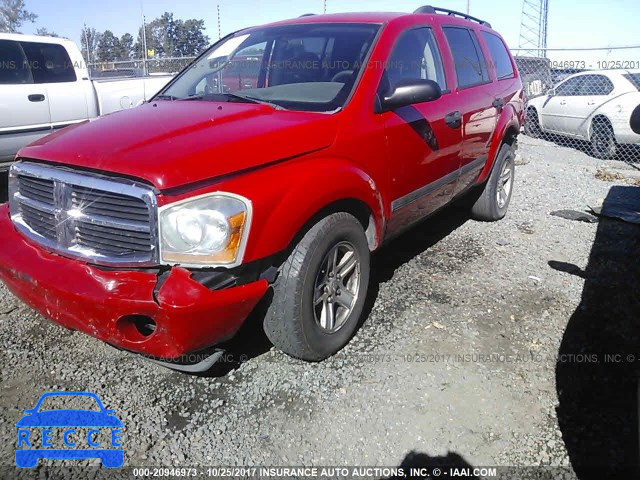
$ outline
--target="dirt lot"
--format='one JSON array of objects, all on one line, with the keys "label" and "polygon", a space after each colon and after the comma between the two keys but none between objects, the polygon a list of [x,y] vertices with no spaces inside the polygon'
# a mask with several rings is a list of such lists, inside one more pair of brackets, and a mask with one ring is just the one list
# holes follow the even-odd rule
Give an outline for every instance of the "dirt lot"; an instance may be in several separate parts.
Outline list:
[{"label": "dirt lot", "polygon": [[[586,223],[551,216],[549,212],[562,209],[584,210],[626,190],[635,179],[634,170],[620,161],[599,161],[581,152],[521,136],[515,192],[507,219],[493,224],[472,222],[463,209],[450,208],[387,246],[374,259],[372,286],[367,318],[351,344],[333,359],[317,364],[301,363],[271,349],[254,318],[230,350],[226,361],[203,376],[194,376],[173,372],[79,334],[63,330],[33,313],[0,285],[0,464],[12,466],[16,437],[15,422],[47,391],[59,389],[94,391],[124,422],[125,465],[386,465],[557,466],[545,471],[549,478],[591,478],[594,464],[611,470],[637,461],[636,362],[638,340],[640,227],[614,220]],[[0,476],[16,474],[8,466]],[[541,471],[527,470],[519,478]],[[615,478],[611,472],[597,478]]]}]

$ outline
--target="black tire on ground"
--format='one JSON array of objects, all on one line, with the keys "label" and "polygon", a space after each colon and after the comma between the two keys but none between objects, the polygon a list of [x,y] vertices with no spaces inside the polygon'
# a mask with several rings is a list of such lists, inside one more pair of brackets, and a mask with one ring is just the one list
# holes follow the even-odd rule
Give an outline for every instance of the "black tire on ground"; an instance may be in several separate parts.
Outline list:
[{"label": "black tire on ground", "polygon": [[617,152],[617,145],[613,129],[608,120],[601,120],[599,119],[594,121],[592,125],[591,144],[593,156],[600,159],[611,159],[615,157]]},{"label": "black tire on ground", "polygon": [[484,221],[496,221],[502,219],[505,215],[508,209],[513,189],[515,169],[515,150],[512,146],[505,143],[500,148],[490,175],[480,195],[471,209],[472,217],[477,220]]},{"label": "black tire on ground", "polygon": [[527,114],[524,126],[524,130],[526,135],[532,138],[540,138],[542,135],[542,131],[540,126],[539,119],[537,112],[534,108],[530,108],[527,110]]},{"label": "black tire on ground", "polygon": [[[309,361],[320,361],[336,353],[348,343],[359,323],[368,289],[370,266],[370,253],[367,240],[361,223],[353,216],[344,212],[338,212],[321,219],[304,235],[280,269],[280,275],[274,286],[274,295],[264,320],[264,328],[268,337],[277,348],[294,357]],[[350,311],[344,304],[352,305]]]}]

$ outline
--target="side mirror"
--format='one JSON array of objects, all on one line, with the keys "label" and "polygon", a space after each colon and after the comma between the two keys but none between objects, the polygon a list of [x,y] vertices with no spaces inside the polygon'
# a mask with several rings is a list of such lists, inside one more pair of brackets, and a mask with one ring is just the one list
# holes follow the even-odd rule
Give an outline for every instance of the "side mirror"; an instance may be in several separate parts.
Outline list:
[{"label": "side mirror", "polygon": [[556,95],[556,89],[554,88],[550,88],[552,89],[548,90],[547,95],[550,97],[552,97]]},{"label": "side mirror", "polygon": [[442,93],[440,86],[435,81],[422,79],[403,79],[398,82],[390,95],[379,98],[379,101],[376,107],[376,113],[381,113],[394,110],[405,106],[437,100],[441,97]]}]

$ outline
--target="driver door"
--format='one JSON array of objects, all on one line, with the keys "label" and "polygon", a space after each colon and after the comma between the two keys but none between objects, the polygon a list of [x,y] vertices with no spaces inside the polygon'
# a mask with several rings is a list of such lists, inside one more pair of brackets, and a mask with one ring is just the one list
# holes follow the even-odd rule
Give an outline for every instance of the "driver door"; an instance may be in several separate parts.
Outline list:
[{"label": "driver door", "polygon": [[399,80],[414,79],[429,79],[437,82],[444,93],[438,100],[407,106],[385,113],[384,125],[387,142],[387,160],[391,198],[391,217],[388,225],[390,234],[397,233],[446,204],[452,198],[460,164],[460,156],[462,144],[462,128],[448,125],[445,119],[450,113],[458,110],[453,93],[448,92],[440,50],[432,29],[426,26],[408,29],[400,35],[393,49],[379,88],[379,95],[389,95]]},{"label": "driver door", "polygon": [[559,84],[555,89],[555,95],[548,95],[543,105],[539,116],[541,125],[545,131],[556,133],[564,133],[567,119],[570,114],[571,105],[570,101],[578,92],[582,83],[582,77],[572,77]]}]

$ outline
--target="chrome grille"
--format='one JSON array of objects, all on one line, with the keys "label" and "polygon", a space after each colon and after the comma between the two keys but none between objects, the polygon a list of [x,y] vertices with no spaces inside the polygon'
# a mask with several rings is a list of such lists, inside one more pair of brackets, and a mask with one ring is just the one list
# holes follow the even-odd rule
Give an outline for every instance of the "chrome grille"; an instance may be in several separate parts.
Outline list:
[{"label": "chrome grille", "polygon": [[99,264],[157,264],[156,216],[157,212],[155,195],[149,187],[129,181],[82,173],[25,162],[13,164],[10,175],[10,209],[13,222],[24,234],[48,247],[74,257],[80,257]]}]

